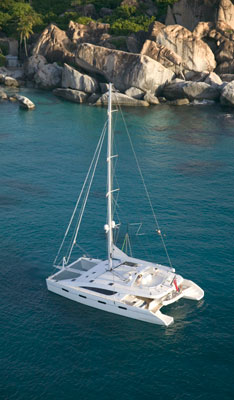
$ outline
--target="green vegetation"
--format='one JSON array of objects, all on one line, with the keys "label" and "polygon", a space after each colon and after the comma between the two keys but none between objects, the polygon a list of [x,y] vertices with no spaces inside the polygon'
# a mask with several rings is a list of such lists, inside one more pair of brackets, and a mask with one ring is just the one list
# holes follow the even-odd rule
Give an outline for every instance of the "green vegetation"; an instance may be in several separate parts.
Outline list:
[{"label": "green vegetation", "polygon": [[0,40],[0,54],[3,54],[4,56],[8,55],[9,51],[9,46],[8,42],[1,42]]},{"label": "green vegetation", "polygon": [[0,67],[6,66],[6,57],[2,54],[0,52]]},{"label": "green vegetation", "polygon": [[[117,36],[122,36],[142,30],[148,30],[149,25],[155,20],[155,17],[150,17],[145,14],[146,8],[145,4],[139,1],[138,6],[133,6],[121,5],[122,0],[0,0],[0,29],[8,36],[12,36],[19,39],[20,45],[24,43],[24,51],[27,56],[27,41],[34,32],[40,32],[50,23],[54,23],[60,28],[66,30],[70,20],[83,24],[87,24],[93,19],[89,16],[84,15],[83,11],[83,7],[89,4],[93,4],[96,11],[93,17],[98,21],[110,24],[110,33]],[[179,0],[154,0],[155,5],[157,5],[160,15],[164,14],[168,4],[172,4]],[[99,13],[102,7],[112,9],[112,14],[102,17]]]}]

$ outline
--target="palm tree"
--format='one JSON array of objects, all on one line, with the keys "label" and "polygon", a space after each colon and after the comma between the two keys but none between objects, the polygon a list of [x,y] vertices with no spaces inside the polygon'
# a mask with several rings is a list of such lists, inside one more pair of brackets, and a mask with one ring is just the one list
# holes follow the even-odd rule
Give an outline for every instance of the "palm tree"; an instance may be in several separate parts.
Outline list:
[{"label": "palm tree", "polygon": [[15,22],[16,20],[17,27],[16,29],[19,34],[20,40],[20,49],[23,42],[24,42],[25,53],[28,58],[27,41],[29,38],[33,33],[33,27],[41,23],[41,18],[39,14],[35,12],[33,8],[29,5],[31,4],[21,2],[17,2],[14,6],[14,11],[13,11]]}]

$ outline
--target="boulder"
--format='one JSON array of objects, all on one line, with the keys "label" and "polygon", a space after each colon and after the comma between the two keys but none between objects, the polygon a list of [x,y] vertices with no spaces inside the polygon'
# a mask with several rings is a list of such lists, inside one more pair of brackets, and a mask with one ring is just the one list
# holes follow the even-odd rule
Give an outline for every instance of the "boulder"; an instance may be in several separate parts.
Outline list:
[{"label": "boulder", "polygon": [[5,100],[9,97],[7,95],[4,91],[0,89],[0,98],[1,100]]},{"label": "boulder", "polygon": [[220,77],[221,78],[223,82],[230,82],[234,80],[234,74],[221,74]]},{"label": "boulder", "polygon": [[133,98],[141,100],[144,96],[144,91],[142,91],[142,90],[135,87],[130,87],[132,88],[127,89],[125,92],[126,95]]},{"label": "boulder", "polygon": [[170,69],[175,72],[179,72],[181,70],[182,66],[182,61],[181,57],[176,54],[175,52],[170,50],[166,47],[155,42],[150,40],[146,40],[141,50],[141,55],[146,55],[150,57],[156,61],[160,63],[166,68]]},{"label": "boulder", "polygon": [[44,64],[40,66],[40,69],[38,69],[34,76],[34,81],[39,88],[46,89],[51,89],[57,87],[61,85],[62,72],[63,68],[59,66],[58,66],[56,62],[52,63],[54,64]]},{"label": "boulder", "polygon": [[181,98],[187,98],[191,101],[195,99],[199,100],[202,99],[213,100],[217,100],[220,95],[220,91],[215,87],[203,82],[187,82],[179,80],[175,80],[170,84],[165,87],[163,91],[163,95],[169,100],[173,100]]},{"label": "boulder", "polygon": [[35,105],[31,100],[24,96],[18,95],[15,96],[15,97],[18,101],[20,105],[20,107],[27,110],[31,110],[35,109]]},{"label": "boulder", "polygon": [[64,67],[62,73],[62,87],[65,88],[69,88],[81,91],[88,93],[92,93],[98,90],[98,83],[95,79],[90,77],[90,76],[83,74],[82,74],[74,68],[73,68],[66,64],[64,64]]},{"label": "boulder", "polygon": [[16,79],[9,76],[6,76],[4,82],[5,86],[15,87],[19,87],[19,83]]},{"label": "boulder", "polygon": [[67,100],[78,103],[85,103],[88,98],[88,94],[81,91],[71,89],[57,88],[53,90],[53,93],[57,96],[61,97]]},{"label": "boulder", "polygon": [[[165,22],[166,25],[177,24],[181,25],[185,27],[190,30],[193,30],[196,25],[201,21],[211,21],[215,22],[217,19],[217,9],[219,14],[220,5],[224,1],[216,0],[192,0],[194,1],[188,0],[180,0],[175,2],[171,8],[169,5]],[[230,3],[232,1],[226,0]]]},{"label": "boulder", "polygon": [[149,92],[147,92],[144,97],[144,101],[148,102],[151,105],[155,105],[159,104],[159,102],[158,98]]},{"label": "boulder", "polygon": [[234,106],[234,81],[233,81],[229,83],[228,83],[224,88],[221,94],[220,100],[221,104],[225,105]]},{"label": "boulder", "polygon": [[67,35],[66,32],[60,29],[54,24],[50,24],[42,33],[36,43],[33,49],[33,55],[41,55],[45,57],[47,61],[51,63],[55,61],[72,63],[74,60],[73,50],[71,41]]},{"label": "boulder", "polygon": [[217,19],[218,21],[222,21],[226,23],[231,26],[232,29],[234,29],[234,5],[233,5],[231,0],[220,0],[219,9],[218,8]]},{"label": "boulder", "polygon": [[41,55],[36,55],[29,57],[27,61],[24,65],[25,74],[26,74],[28,79],[31,80],[33,79],[35,74],[47,63],[47,61],[45,57]]},{"label": "boulder", "polygon": [[175,79],[165,86],[163,90],[163,95],[166,99],[171,100],[172,100],[185,97],[183,89],[186,84],[187,83],[183,80],[179,79]]},{"label": "boulder", "polygon": [[182,66],[183,70],[190,70],[198,72],[205,71],[212,72],[216,66],[214,55],[210,48],[203,40],[197,39],[195,35],[187,29],[179,25],[172,25],[166,26],[158,22],[154,22],[149,29],[149,39],[156,42],[158,44],[165,47],[174,53],[181,58],[182,62]]},{"label": "boulder", "polygon": [[205,80],[209,74],[208,72],[201,72],[189,71],[184,73],[184,79],[187,81],[201,82]]},{"label": "boulder", "polygon": [[117,50],[113,50],[85,43],[79,46],[75,54],[76,58],[76,64],[87,71],[104,75],[105,79],[110,82],[114,82],[115,88],[123,92],[133,86],[145,91],[151,91],[153,94],[157,88],[164,85],[165,83],[170,82],[174,75],[174,73],[164,67],[159,63],[151,59],[150,57],[138,54],[129,53]]},{"label": "boulder", "polygon": [[[121,93],[115,92],[113,93],[112,94],[112,103],[113,105],[130,106],[149,106],[149,103],[145,101],[141,100],[133,99],[133,98]],[[105,93],[99,98],[95,104],[96,105],[108,105],[108,93]]]},{"label": "boulder", "polygon": [[[106,93],[109,89],[109,85],[108,83],[104,83],[100,82],[99,84],[101,91],[102,94]],[[118,91],[112,83],[112,92],[118,92]]]},{"label": "boulder", "polygon": [[233,60],[229,62],[227,61],[220,64],[219,64],[215,70],[215,71],[218,75],[229,74],[233,74],[234,72],[234,60]]},{"label": "boulder", "polygon": [[88,98],[87,102],[89,103],[87,104],[92,104],[96,103],[96,101],[100,98],[100,94],[96,93],[92,93]]},{"label": "boulder", "polygon": [[216,73],[212,72],[211,72],[206,78],[204,82],[212,86],[216,86],[215,87],[222,85],[222,83],[223,83],[221,79]]},{"label": "boulder", "polygon": [[202,99],[213,100],[218,100],[220,93],[216,88],[206,83],[202,82],[186,82],[186,84],[183,88],[184,93],[186,97],[190,100],[198,99],[198,100]]},{"label": "boulder", "polygon": [[[73,44],[84,43],[89,43],[98,44],[102,41],[108,37],[111,37],[108,34],[110,27],[110,25],[104,23],[92,21],[85,25],[70,21],[67,34]],[[105,35],[107,34],[108,36]]]}]

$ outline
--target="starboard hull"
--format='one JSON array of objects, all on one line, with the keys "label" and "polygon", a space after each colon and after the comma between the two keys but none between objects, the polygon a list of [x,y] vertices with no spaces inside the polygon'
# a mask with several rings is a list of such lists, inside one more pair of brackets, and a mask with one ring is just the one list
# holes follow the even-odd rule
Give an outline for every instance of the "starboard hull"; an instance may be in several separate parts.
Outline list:
[{"label": "starboard hull", "polygon": [[52,281],[48,278],[46,281],[48,290],[54,293],[79,303],[104,311],[130,318],[154,324],[160,325],[167,326],[171,325],[174,321],[173,317],[163,314],[159,309],[155,312],[130,306],[114,300],[104,298],[102,299],[98,296],[92,295],[83,291],[77,289],[73,289],[69,288],[64,285],[58,284]]}]

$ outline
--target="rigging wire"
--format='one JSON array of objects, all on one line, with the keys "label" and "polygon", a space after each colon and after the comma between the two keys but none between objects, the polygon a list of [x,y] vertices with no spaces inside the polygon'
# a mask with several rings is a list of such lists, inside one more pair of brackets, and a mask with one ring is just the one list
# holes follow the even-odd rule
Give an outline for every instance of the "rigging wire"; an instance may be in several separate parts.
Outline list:
[{"label": "rigging wire", "polygon": [[91,187],[96,169],[99,159],[102,148],[103,143],[105,135],[105,130],[103,130],[101,137],[100,145],[98,151],[92,174],[90,180],[87,190],[87,192],[85,197],[83,203],[79,216],[75,231],[73,237],[72,244],[70,250],[68,254],[68,258],[66,259],[66,263],[68,263],[70,259],[73,248],[76,243],[77,238],[79,230],[83,216],[87,202]]},{"label": "rigging wire", "polygon": [[146,184],[140,167],[135,150],[133,144],[129,131],[127,127],[125,119],[123,115],[122,109],[121,108],[119,104],[119,108],[123,121],[127,134],[130,144],[132,150],[137,166],[146,194],[148,200],[153,216],[156,225],[157,231],[157,232],[160,236],[166,255],[170,266],[172,269],[172,264],[169,256],[165,242],[156,216],[152,203]]},{"label": "rigging wire", "polygon": [[100,149],[102,146],[105,134],[107,124],[107,120],[105,123],[101,134],[97,145],[90,165],[85,179],[80,193],[74,208],[73,212],[66,230],[62,241],[56,256],[54,260],[53,265],[55,265],[57,261],[59,255],[62,249],[67,236],[69,231],[75,215],[82,196],[86,186],[88,180],[90,176],[90,174],[98,152],[99,152],[98,159],[100,154]]}]

